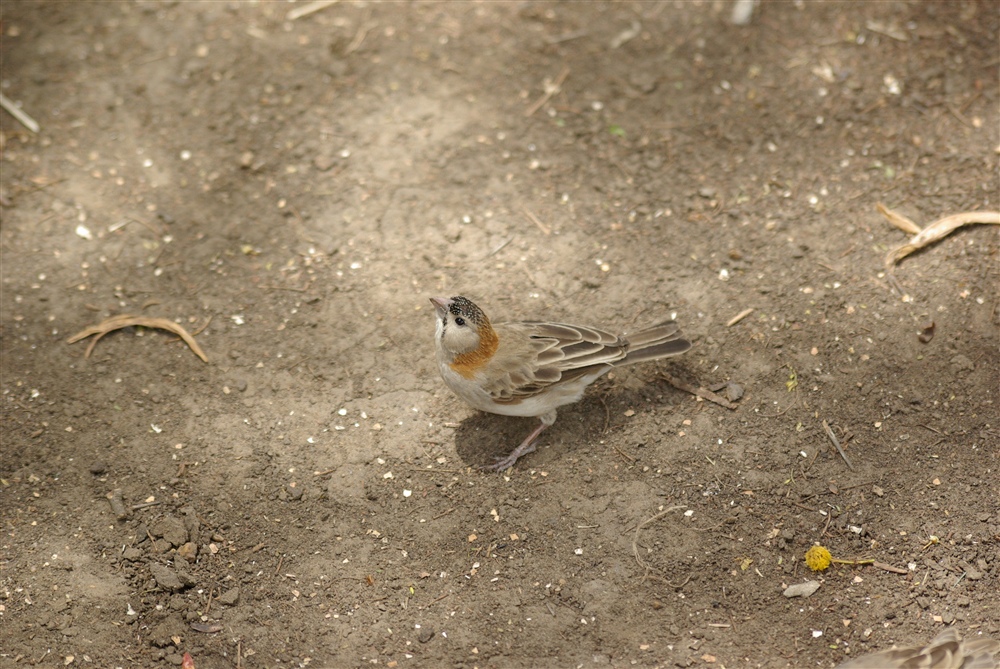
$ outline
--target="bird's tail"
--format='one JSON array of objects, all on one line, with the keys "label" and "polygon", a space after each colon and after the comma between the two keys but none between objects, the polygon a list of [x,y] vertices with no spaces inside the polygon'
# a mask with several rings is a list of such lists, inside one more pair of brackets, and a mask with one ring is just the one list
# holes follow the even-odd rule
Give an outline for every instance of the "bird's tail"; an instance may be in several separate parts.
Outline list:
[{"label": "bird's tail", "polygon": [[676,322],[671,320],[659,324],[644,330],[626,336],[629,346],[627,356],[615,364],[617,366],[627,365],[681,354],[691,348],[691,342],[683,338]]}]

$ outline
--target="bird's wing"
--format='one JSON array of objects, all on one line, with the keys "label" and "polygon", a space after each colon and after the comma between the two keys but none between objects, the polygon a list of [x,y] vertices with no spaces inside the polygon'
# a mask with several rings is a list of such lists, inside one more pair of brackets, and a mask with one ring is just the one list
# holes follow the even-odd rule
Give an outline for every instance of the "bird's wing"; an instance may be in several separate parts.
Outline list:
[{"label": "bird's wing", "polygon": [[613,363],[624,358],[629,344],[623,338],[594,328],[557,323],[535,322],[497,324],[500,345],[490,365],[495,372],[483,388],[499,403],[517,403],[528,397],[539,394],[554,384],[570,382],[589,375],[600,375]]},{"label": "bird's wing", "polygon": [[962,642],[955,628],[948,628],[939,634],[926,646],[895,648],[850,660],[838,665],[836,669],[996,669],[1000,664],[996,655],[1000,653],[1000,643],[992,639],[986,638]]}]

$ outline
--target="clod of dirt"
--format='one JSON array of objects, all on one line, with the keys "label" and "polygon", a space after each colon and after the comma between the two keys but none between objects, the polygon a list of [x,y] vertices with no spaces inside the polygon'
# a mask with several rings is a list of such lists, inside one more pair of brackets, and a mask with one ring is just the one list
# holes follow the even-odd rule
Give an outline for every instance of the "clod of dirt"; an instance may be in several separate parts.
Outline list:
[{"label": "clod of dirt", "polygon": [[958,354],[951,358],[950,363],[951,361],[952,368],[956,373],[960,372],[973,371],[975,368],[975,364],[966,356],[962,354]]},{"label": "clod of dirt", "polygon": [[931,321],[923,327],[921,332],[918,335],[918,340],[922,343],[927,344],[933,339],[935,332],[935,321]]},{"label": "clod of dirt", "polygon": [[114,489],[109,498],[109,502],[116,519],[120,521],[129,518],[131,515],[131,511],[124,505],[123,494],[120,489]]},{"label": "clod of dirt", "polygon": [[744,390],[741,385],[734,383],[728,383],[726,389],[726,397],[731,402],[735,402],[742,398],[744,394]]},{"label": "clod of dirt", "polygon": [[151,629],[149,633],[149,641],[152,645],[162,648],[173,645],[172,637],[178,637],[186,634],[187,628],[179,614],[171,614],[158,624]]},{"label": "clod of dirt", "polygon": [[178,518],[172,515],[168,515],[161,518],[150,527],[150,533],[155,537],[161,537],[175,548],[184,545],[188,540],[188,533],[184,523]]},{"label": "clod of dirt", "polygon": [[227,591],[218,597],[217,601],[221,604],[228,606],[234,606],[239,603],[241,593],[239,588],[234,588]]},{"label": "clod of dirt", "polygon": [[191,506],[185,506],[179,510],[183,517],[183,522],[190,540],[195,541],[199,534],[201,525],[196,512]]},{"label": "clod of dirt", "polygon": [[89,470],[92,475],[98,476],[106,473],[107,469],[107,465],[102,461],[97,460],[90,466]]},{"label": "clod of dirt", "polygon": [[418,641],[421,643],[427,643],[434,638],[435,634],[433,629],[423,628],[418,635]]},{"label": "clod of dirt", "polygon": [[189,574],[180,570],[174,570],[164,565],[153,563],[149,565],[150,572],[159,587],[172,592],[180,591],[195,584],[195,579]]}]

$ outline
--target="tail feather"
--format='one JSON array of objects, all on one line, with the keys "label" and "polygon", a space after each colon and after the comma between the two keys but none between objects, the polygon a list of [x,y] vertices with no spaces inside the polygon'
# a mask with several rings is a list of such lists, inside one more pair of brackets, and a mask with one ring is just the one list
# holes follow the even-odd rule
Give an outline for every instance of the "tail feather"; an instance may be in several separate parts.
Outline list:
[{"label": "tail feather", "polygon": [[652,327],[627,336],[629,350],[625,358],[616,363],[616,366],[628,365],[672,356],[680,354],[691,348],[691,343],[682,337],[677,323],[673,321],[667,321]]}]

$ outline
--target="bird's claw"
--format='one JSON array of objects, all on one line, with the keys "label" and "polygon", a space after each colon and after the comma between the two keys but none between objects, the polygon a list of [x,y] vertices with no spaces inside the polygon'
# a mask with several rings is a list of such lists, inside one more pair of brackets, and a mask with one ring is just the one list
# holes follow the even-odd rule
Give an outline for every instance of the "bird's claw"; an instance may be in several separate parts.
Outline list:
[{"label": "bird's claw", "polygon": [[520,457],[536,450],[535,442],[534,441],[526,445],[518,447],[508,455],[504,457],[496,457],[494,464],[480,466],[479,469],[483,471],[499,472],[504,471],[512,467]]}]

